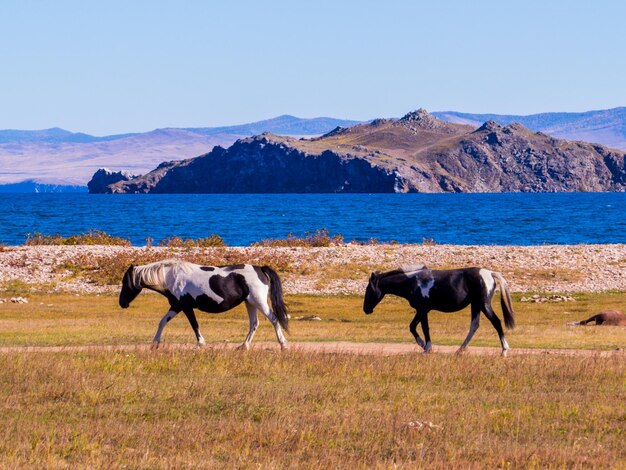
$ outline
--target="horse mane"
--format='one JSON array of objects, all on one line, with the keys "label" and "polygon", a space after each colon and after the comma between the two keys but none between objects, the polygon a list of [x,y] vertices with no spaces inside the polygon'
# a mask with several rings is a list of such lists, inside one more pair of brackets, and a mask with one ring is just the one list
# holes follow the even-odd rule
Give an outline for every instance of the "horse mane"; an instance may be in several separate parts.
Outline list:
[{"label": "horse mane", "polygon": [[417,264],[413,265],[406,265],[401,267],[400,270],[407,274],[423,270],[428,268],[423,264]]},{"label": "horse mane", "polygon": [[386,277],[395,275],[399,274],[403,274],[408,275],[422,270],[427,269],[425,265],[421,264],[417,264],[415,265],[406,265],[396,269],[390,271],[379,273],[379,277]]},{"label": "horse mane", "polygon": [[175,259],[169,259],[155,262],[142,266],[135,267],[134,272],[134,283],[137,285],[142,285],[157,288],[163,288],[165,285],[165,276],[167,271],[172,269],[188,273],[192,271],[194,266],[192,263],[183,260]]}]

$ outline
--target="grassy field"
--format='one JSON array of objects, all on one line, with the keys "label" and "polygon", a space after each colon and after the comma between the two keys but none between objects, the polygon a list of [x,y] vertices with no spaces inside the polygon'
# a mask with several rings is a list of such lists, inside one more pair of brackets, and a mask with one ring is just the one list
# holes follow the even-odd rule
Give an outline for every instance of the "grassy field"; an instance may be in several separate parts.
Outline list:
[{"label": "grassy field", "polygon": [[[388,357],[256,350],[246,353],[224,350],[164,350],[17,352],[0,353],[0,468],[128,467],[133,468],[474,468],[625,468],[626,458],[624,443],[626,424],[626,363],[623,356],[607,357],[516,356],[508,358],[438,354]],[[65,345],[143,345],[149,343],[168,303],[161,296],[142,294],[128,310],[119,309],[116,296],[31,295],[28,304],[0,304],[0,346]],[[361,297],[289,296],[287,301],[292,313],[290,341],[361,341],[412,342],[407,326],[412,314],[408,306],[395,298],[386,299],[371,317],[361,313]],[[576,294],[577,302],[540,304],[521,303],[514,297],[518,327],[507,335],[512,348],[559,348],[612,349],[626,347],[626,329],[617,327],[566,327],[565,322],[583,319],[602,309],[624,308],[626,293]],[[200,327],[208,342],[242,342],[248,327],[243,306],[226,315],[199,314]],[[460,344],[468,331],[469,313],[431,314],[431,331],[435,345]],[[186,319],[181,314],[166,327],[163,342],[193,344],[194,338]],[[498,346],[497,335],[485,320],[470,346]],[[254,341],[274,341],[274,331],[264,319]],[[296,316],[319,315],[323,321],[296,321]]]},{"label": "grassy field", "polygon": [[185,351],[4,354],[0,377],[0,465],[6,468],[72,467],[113,468],[388,468],[392,467],[467,468],[566,468],[585,467],[624,468],[625,388],[626,365],[622,358],[579,358],[547,356],[526,356],[510,358],[444,355],[395,357],[287,353],[190,350]]},{"label": "grassy field", "polygon": [[[29,295],[29,304],[3,304],[0,309],[0,346],[21,346],[146,344],[151,341],[159,321],[169,308],[166,299],[159,295],[142,293],[128,310],[119,309],[116,296],[80,296],[64,294],[52,295]],[[371,316],[362,313],[362,298],[355,296],[310,296],[298,295],[285,298],[292,316],[291,331],[287,338],[291,341],[413,342],[407,326],[412,318],[412,312],[406,301],[392,297],[386,298]],[[566,322],[585,319],[595,312],[608,309],[623,309],[626,304],[626,293],[575,294],[576,302],[535,304],[518,302],[519,296],[513,296],[518,328],[506,332],[511,348],[558,348],[605,349],[626,348],[626,330],[622,327],[567,327]],[[248,321],[244,306],[240,306],[230,312],[214,315],[199,312],[198,317],[202,333],[208,342],[242,342],[247,332]],[[432,312],[429,316],[431,335],[435,345],[460,345],[468,332],[470,316],[467,310],[451,314]],[[193,343],[195,338],[184,315],[180,314],[164,330],[163,343]],[[490,323],[483,317],[480,327],[469,346],[499,346],[497,335]],[[275,341],[274,331],[266,320],[262,319],[255,341]],[[295,318],[309,315],[319,316],[323,321],[299,321]],[[494,299],[494,308],[502,319],[498,299]]]}]

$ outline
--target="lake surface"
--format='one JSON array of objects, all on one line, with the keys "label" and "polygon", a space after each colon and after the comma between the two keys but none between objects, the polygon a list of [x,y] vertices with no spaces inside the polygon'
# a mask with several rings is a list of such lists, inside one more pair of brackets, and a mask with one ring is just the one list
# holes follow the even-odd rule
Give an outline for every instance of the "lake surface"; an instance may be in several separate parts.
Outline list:
[{"label": "lake surface", "polygon": [[325,228],[336,234],[342,234],[346,241],[376,239],[381,242],[420,243],[429,239],[439,244],[490,245],[521,245],[607,243],[626,243],[626,193],[542,193],[470,194],[269,194],[100,195],[62,194],[0,194],[0,244],[21,245],[29,233],[72,235],[95,229],[129,239],[135,245],[145,245],[147,237],[157,241],[173,236],[199,238],[218,233],[228,245],[239,246],[270,238],[283,238],[289,233],[299,235]]}]

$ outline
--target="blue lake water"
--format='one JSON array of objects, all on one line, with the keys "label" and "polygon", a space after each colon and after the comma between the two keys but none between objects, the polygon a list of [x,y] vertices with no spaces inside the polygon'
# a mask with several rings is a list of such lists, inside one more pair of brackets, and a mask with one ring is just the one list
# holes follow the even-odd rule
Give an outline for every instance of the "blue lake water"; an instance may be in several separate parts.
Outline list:
[{"label": "blue lake water", "polygon": [[349,240],[365,241],[375,238],[382,242],[420,243],[427,239],[439,244],[522,245],[599,243],[626,243],[626,193],[549,193],[459,194],[251,194],[112,195],[62,194],[0,194],[0,244],[21,245],[29,233],[72,235],[96,229],[131,240],[134,245],[145,245],[147,237],[157,241],[173,236],[199,238],[214,234],[222,236],[227,244],[235,246],[248,245],[261,239],[282,238],[291,233],[298,235],[324,228]]}]

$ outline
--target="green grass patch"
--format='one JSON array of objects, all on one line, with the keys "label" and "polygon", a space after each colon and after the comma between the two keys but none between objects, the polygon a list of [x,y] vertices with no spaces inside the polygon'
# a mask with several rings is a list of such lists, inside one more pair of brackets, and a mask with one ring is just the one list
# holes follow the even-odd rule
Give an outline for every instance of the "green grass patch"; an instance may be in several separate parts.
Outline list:
[{"label": "green grass patch", "polygon": [[[0,310],[0,346],[89,345],[147,344],[151,341],[159,321],[168,309],[167,300],[160,295],[146,292],[141,294],[126,311],[120,308],[115,295],[28,294],[16,288],[16,294],[28,296],[29,304],[3,304]],[[362,313],[362,298],[358,296],[318,296],[297,295],[285,297],[292,316],[289,341],[344,341],[367,342],[413,342],[407,327],[414,314],[405,300],[392,297],[386,297],[371,316]],[[514,295],[514,308],[516,312],[517,329],[505,331],[511,348],[606,349],[626,348],[626,328],[605,326],[569,327],[565,323],[584,319],[601,310],[620,309],[626,304],[626,292],[609,292],[598,294],[578,294],[576,302],[534,304],[519,302],[519,295]],[[208,342],[242,342],[248,330],[247,314],[243,305],[223,314],[197,313],[202,333]],[[456,313],[430,312],[429,319],[432,340],[435,345],[460,345],[468,332],[470,319],[469,308]],[[180,314],[164,329],[163,339],[164,343],[194,343],[194,335],[184,315]],[[497,334],[485,317],[470,346],[499,346]],[[274,330],[261,315],[261,324],[254,341],[275,341]],[[299,321],[294,318],[309,315],[319,316],[323,321]],[[493,303],[497,314],[502,317],[497,297]]]}]

